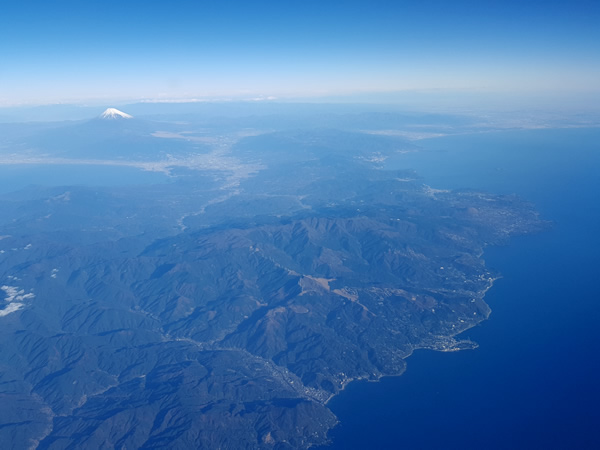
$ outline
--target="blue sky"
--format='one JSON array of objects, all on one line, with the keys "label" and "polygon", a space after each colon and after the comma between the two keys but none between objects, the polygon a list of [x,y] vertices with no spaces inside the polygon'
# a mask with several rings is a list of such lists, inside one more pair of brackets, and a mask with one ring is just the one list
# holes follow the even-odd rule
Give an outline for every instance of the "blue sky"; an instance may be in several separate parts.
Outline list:
[{"label": "blue sky", "polygon": [[600,1],[560,1],[374,1],[174,1],[19,1],[4,1],[0,7],[0,105],[80,101],[207,98],[297,98],[412,90],[436,90],[526,93],[555,92],[584,94],[600,92]]}]

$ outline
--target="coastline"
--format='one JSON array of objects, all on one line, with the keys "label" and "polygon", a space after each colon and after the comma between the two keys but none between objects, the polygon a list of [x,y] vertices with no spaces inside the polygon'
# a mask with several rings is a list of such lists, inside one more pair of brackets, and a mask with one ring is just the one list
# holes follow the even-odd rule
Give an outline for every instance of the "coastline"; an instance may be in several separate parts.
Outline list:
[{"label": "coastline", "polygon": [[[369,383],[375,383],[379,382],[384,378],[393,377],[395,378],[403,376],[407,370],[407,365],[406,360],[413,355],[415,351],[422,350],[429,350],[444,353],[451,353],[469,350],[474,350],[478,348],[479,344],[469,339],[456,341],[456,343],[467,342],[472,343],[473,347],[441,349],[430,346],[418,346],[412,347],[407,355],[401,358],[406,362],[401,373],[393,374],[381,374],[375,378],[365,377],[351,378],[344,381],[340,389],[337,393],[331,395],[323,404],[326,405],[333,399],[346,390],[351,383],[359,381],[365,381]],[[491,278],[489,285],[481,293],[481,299],[487,307],[487,314],[474,323],[470,323],[467,327],[453,334],[446,336],[450,339],[453,339],[457,336],[475,327],[489,319],[492,311],[491,307],[484,300],[485,295],[493,286],[495,281],[502,278],[501,274]]]}]

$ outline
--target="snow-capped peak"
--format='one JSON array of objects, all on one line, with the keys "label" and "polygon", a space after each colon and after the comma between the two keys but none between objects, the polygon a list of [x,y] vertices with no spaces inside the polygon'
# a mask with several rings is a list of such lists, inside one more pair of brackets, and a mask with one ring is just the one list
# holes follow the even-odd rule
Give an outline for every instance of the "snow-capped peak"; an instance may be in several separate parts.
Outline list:
[{"label": "snow-capped peak", "polygon": [[107,108],[100,116],[101,119],[129,119],[133,118],[132,116],[114,108]]}]

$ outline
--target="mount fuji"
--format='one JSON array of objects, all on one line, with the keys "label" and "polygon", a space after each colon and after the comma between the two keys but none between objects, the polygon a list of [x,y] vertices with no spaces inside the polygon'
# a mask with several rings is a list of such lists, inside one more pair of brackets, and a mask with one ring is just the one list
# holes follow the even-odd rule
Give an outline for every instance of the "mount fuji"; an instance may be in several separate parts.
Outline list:
[{"label": "mount fuji", "polygon": [[196,142],[192,143],[182,139],[162,139],[152,135],[157,131],[175,131],[179,130],[178,126],[168,122],[160,122],[141,119],[114,108],[108,108],[101,114],[87,120],[75,122],[65,122],[63,126],[47,129],[43,129],[27,138],[27,145],[43,154],[66,158],[105,159],[156,160],[163,159],[165,155],[186,154],[192,151],[197,151],[201,147],[208,152],[208,147]]},{"label": "mount fuji", "polygon": [[113,108],[108,108],[98,117],[101,119],[113,120],[118,119],[131,119],[134,117],[117,109]]}]

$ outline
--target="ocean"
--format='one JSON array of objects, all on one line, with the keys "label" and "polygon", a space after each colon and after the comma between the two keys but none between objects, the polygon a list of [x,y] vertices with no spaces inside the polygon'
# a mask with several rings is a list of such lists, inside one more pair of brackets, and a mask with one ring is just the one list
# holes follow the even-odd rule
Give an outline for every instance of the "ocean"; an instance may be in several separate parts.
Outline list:
[{"label": "ocean", "polygon": [[480,133],[417,141],[424,151],[402,155],[390,162],[389,167],[414,169],[423,178],[423,182],[435,188],[484,190],[493,193],[516,194],[535,204],[542,217],[553,222],[552,230],[513,238],[507,246],[486,248],[484,258],[488,266],[503,275],[485,296],[493,311],[489,319],[462,335],[480,343],[479,349],[452,353],[417,350],[407,361],[407,371],[403,376],[383,378],[379,383],[355,382],[328,404],[342,423],[331,432],[332,449],[575,449],[600,448],[600,297],[597,291],[600,272],[600,129],[577,129],[571,128]]}]

